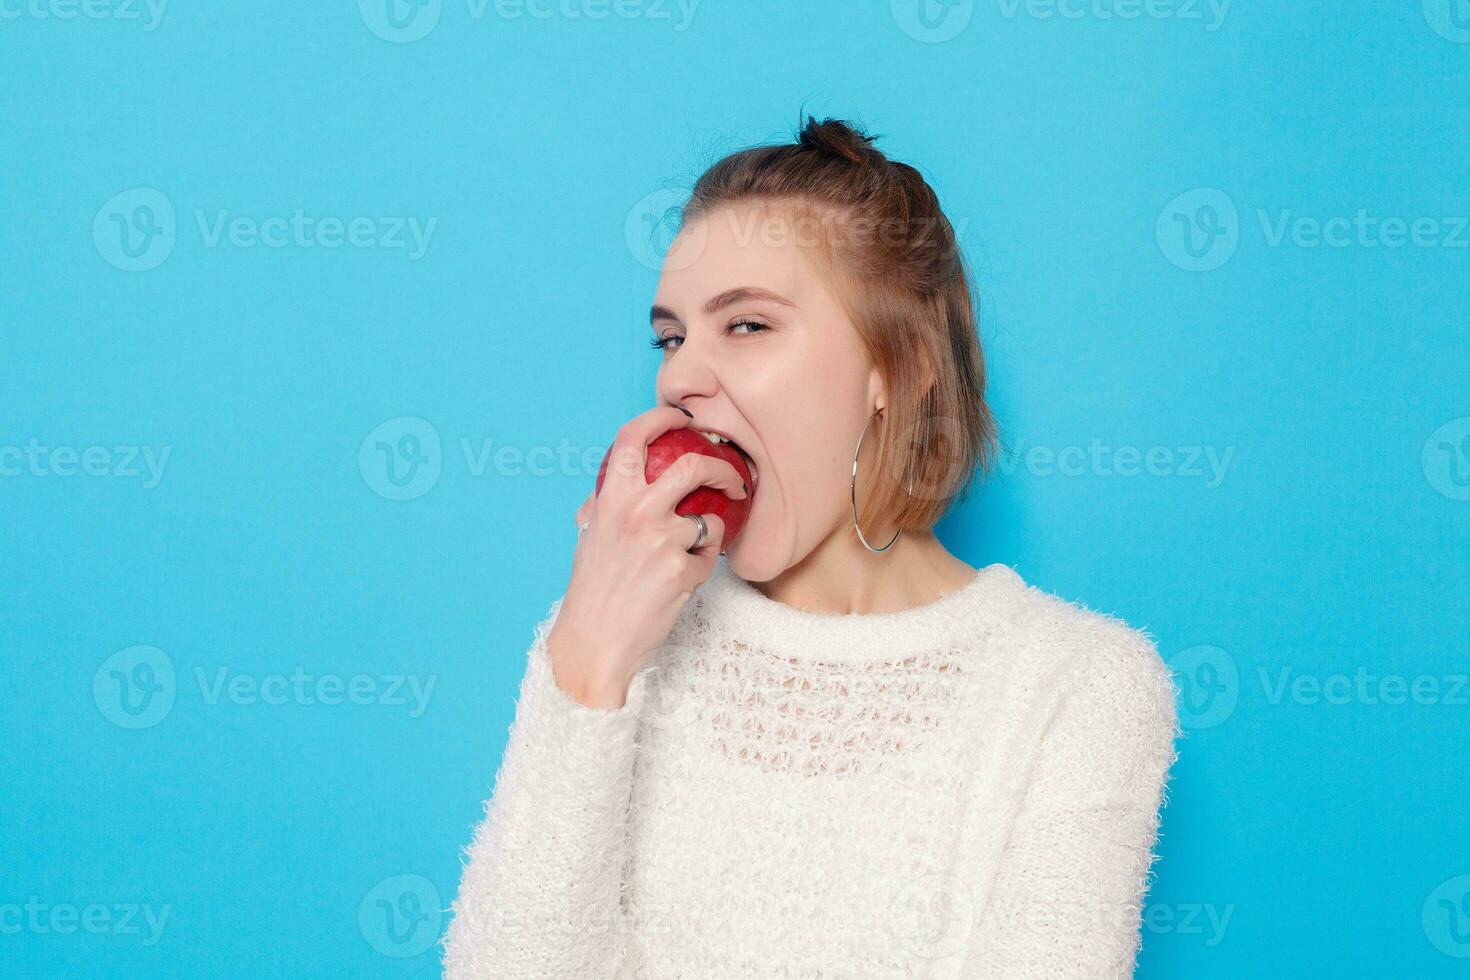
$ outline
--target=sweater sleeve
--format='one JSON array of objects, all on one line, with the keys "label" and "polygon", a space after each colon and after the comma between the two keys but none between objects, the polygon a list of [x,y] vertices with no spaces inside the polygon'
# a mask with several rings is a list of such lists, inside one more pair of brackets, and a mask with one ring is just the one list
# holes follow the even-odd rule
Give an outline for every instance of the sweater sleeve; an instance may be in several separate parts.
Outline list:
[{"label": "sweater sleeve", "polygon": [[1175,740],[1179,733],[1172,676],[1152,642],[1140,631],[1124,627],[1071,663],[1067,686],[1040,744],[1040,751],[985,910],[969,941],[961,977],[970,978],[1076,978],[1082,980],[1132,977],[1141,940],[1142,905],[1147,891],[1169,770],[1177,759]]},{"label": "sweater sleeve", "polygon": [[570,977],[606,980],[620,968],[625,930],[618,928],[622,882],[628,849],[627,825],[636,750],[634,691],[624,706],[616,710],[585,707],[556,686],[545,642],[562,603],[559,598],[538,627],[528,655],[509,738],[485,812],[469,846],[450,925],[443,939],[445,980],[563,980]]}]

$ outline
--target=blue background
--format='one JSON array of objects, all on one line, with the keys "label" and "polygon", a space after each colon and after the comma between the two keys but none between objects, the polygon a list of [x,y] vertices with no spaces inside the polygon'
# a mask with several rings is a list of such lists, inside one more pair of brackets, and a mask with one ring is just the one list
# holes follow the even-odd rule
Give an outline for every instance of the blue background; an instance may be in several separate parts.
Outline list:
[{"label": "blue background", "polygon": [[[0,851],[0,971],[9,976],[433,976],[461,859],[502,753],[532,627],[566,585],[577,508],[619,423],[651,405],[658,354],[646,345],[658,250],[635,233],[724,151],[790,136],[800,110],[853,119],[931,179],[974,264],[1006,467],[938,529],[971,565],[1006,562],[1037,586],[1147,628],[1176,669],[1185,727],[1147,912],[1140,975],[1455,976],[1470,966],[1470,808],[1464,806],[1470,577],[1470,231],[1470,11],[1463,2],[1310,4],[1167,5],[1128,19],[1124,0],[1091,0],[1062,14],[997,0],[915,11],[913,3],[758,2],[606,8],[571,0],[544,18],[433,0],[397,29],[374,1],[169,4],[160,19],[120,0],[67,20],[67,0],[5,0],[0,24],[0,642],[5,676]],[[367,218],[366,247],[208,236],[220,213],[258,223],[299,211],[313,220]],[[363,685],[365,703],[322,704],[322,687],[267,703],[247,688],[210,696],[220,671],[249,685],[296,672]],[[1358,215],[1424,223],[1418,243],[1386,244],[1373,227],[1324,245],[1302,224]],[[393,246],[389,218],[435,221],[426,252]],[[123,446],[170,453],[156,479]],[[1076,459],[1096,440],[1107,451],[1065,473],[1047,455]],[[433,685],[422,711],[393,679]],[[1116,467],[1153,451],[1155,471],[1124,475]],[[1394,705],[1393,676],[1425,694]],[[73,912],[110,925],[61,931]],[[90,474],[56,447],[93,452]],[[169,916],[151,936],[142,909]],[[519,457],[552,451],[533,472]]]}]

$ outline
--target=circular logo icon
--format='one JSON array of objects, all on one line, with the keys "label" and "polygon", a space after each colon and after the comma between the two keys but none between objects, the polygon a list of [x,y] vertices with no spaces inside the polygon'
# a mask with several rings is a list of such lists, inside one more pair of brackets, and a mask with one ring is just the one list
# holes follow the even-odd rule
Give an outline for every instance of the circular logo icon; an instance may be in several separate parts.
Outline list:
[{"label": "circular logo icon", "polygon": [[1425,19],[1436,33],[1449,40],[1459,43],[1470,43],[1470,0],[1422,0],[1422,8]]},{"label": "circular logo icon", "polygon": [[162,650],[152,646],[138,645],[119,650],[103,661],[94,674],[93,693],[95,703],[104,717],[117,726],[128,729],[144,729],[158,724],[172,709],[176,695],[176,678],[173,662]]},{"label": "circular logo icon", "polygon": [[1239,243],[1240,226],[1237,208],[1230,196],[1223,191],[1212,188],[1200,188],[1178,195],[1163,208],[1156,221],[1156,238],[1161,252],[1175,266],[1186,271],[1199,272],[1211,271],[1224,265],[1234,254]]},{"label": "circular logo icon", "polygon": [[364,23],[372,33],[384,40],[395,43],[409,43],[423,39],[437,26],[442,12],[442,0],[358,0],[360,14]]},{"label": "circular logo icon", "polygon": [[[688,195],[674,189],[662,189],[642,197],[626,214],[624,231],[626,246],[639,264],[655,272],[660,270],[675,271],[691,266],[703,252],[708,233],[705,221],[698,221],[679,234],[680,209]],[[677,248],[671,251],[677,237]]]},{"label": "circular logo icon", "polygon": [[932,873],[910,882],[896,894],[890,905],[888,920],[889,930],[905,949],[922,958],[931,959],[952,955],[965,949],[975,922],[975,905],[972,891],[966,883],[955,875],[944,873]]},{"label": "circular logo icon", "polygon": [[405,874],[388,878],[375,885],[362,899],[359,909],[359,926],[362,934],[372,948],[388,957],[405,958],[419,955],[435,944],[439,936],[442,919],[441,898],[438,889],[429,879],[417,874]]},{"label": "circular logo icon", "polygon": [[1240,687],[1237,665],[1229,652],[1217,646],[1199,645],[1180,651],[1167,661],[1174,676],[1179,720],[1182,727],[1193,729],[1206,729],[1220,724],[1231,717],[1238,703]]},{"label": "circular logo icon", "polygon": [[[946,459],[951,465],[962,458],[967,444],[967,432],[958,419],[952,416],[932,415],[923,417],[910,424],[897,444],[901,450],[892,458],[900,467],[888,477],[899,484],[906,495],[925,500],[937,500],[948,496],[956,490],[956,479],[962,474],[954,465],[936,470],[933,460]],[[886,419],[876,422],[870,418],[871,429],[863,435],[863,441],[876,446],[879,425],[887,425]],[[904,465],[916,459],[929,463],[923,472],[910,474],[903,470]],[[868,490],[862,483],[864,476],[859,471],[859,494],[865,498]],[[870,448],[859,456],[865,457],[874,450]]]},{"label": "circular logo icon", "polygon": [[672,730],[686,726],[697,713],[698,707],[692,693],[692,673],[689,666],[690,658],[696,655],[695,649],[675,643],[665,643],[656,650],[640,673],[644,686],[643,697],[635,701],[630,699],[630,708],[642,724],[655,729]]},{"label": "circular logo icon", "polygon": [[1448,956],[1459,958],[1470,958],[1470,874],[1454,877],[1440,884],[1426,897],[1421,910],[1422,926],[1426,936],[1434,947]]},{"label": "circular logo icon", "polygon": [[1470,417],[1463,417],[1446,422],[1427,438],[1422,449],[1422,466],[1427,480],[1434,489],[1450,499],[1462,501],[1470,500]]},{"label": "circular logo icon", "polygon": [[162,192],[152,188],[134,188],[116,194],[101,206],[94,219],[93,230],[94,244],[100,256],[111,265],[126,272],[144,272],[158,267],[170,256],[176,241],[176,219],[172,204]]},{"label": "circular logo icon", "polygon": [[410,416],[400,416],[384,422],[367,435],[360,445],[358,459],[360,474],[369,488],[386,499],[400,501],[421,497],[435,486],[441,473],[442,457],[440,438],[434,426],[424,419]]},{"label": "circular logo icon", "polygon": [[939,43],[950,40],[962,32],[971,21],[974,10],[974,0],[890,0],[890,10],[892,18],[902,31],[913,39],[926,43]]}]

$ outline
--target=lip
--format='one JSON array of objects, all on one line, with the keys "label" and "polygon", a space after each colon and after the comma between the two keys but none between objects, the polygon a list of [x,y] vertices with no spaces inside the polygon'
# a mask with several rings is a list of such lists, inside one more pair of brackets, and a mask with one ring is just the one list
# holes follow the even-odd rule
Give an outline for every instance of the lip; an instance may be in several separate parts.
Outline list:
[{"label": "lip", "polygon": [[715,434],[729,441],[739,454],[745,459],[751,470],[752,484],[759,484],[759,472],[758,465],[750,454],[737,439],[728,433],[718,428],[700,425],[695,425],[691,423],[690,428],[696,431]]}]

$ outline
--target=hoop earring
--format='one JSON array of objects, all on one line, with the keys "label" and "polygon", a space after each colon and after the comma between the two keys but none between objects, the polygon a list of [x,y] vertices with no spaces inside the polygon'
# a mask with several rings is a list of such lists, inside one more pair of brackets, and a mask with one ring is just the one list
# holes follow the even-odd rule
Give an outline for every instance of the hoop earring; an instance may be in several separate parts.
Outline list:
[{"label": "hoop earring", "polygon": [[[856,501],[856,481],[861,444],[872,419],[882,412],[881,408],[874,411],[865,424],[864,428],[858,439],[853,458],[851,484],[851,502],[853,518],[853,525],[863,545],[872,552],[879,553],[886,551],[894,544],[902,532],[901,528],[897,529],[892,539],[882,547],[875,547],[870,544],[864,535],[859,524]],[[912,482],[905,489],[912,496]]]}]

